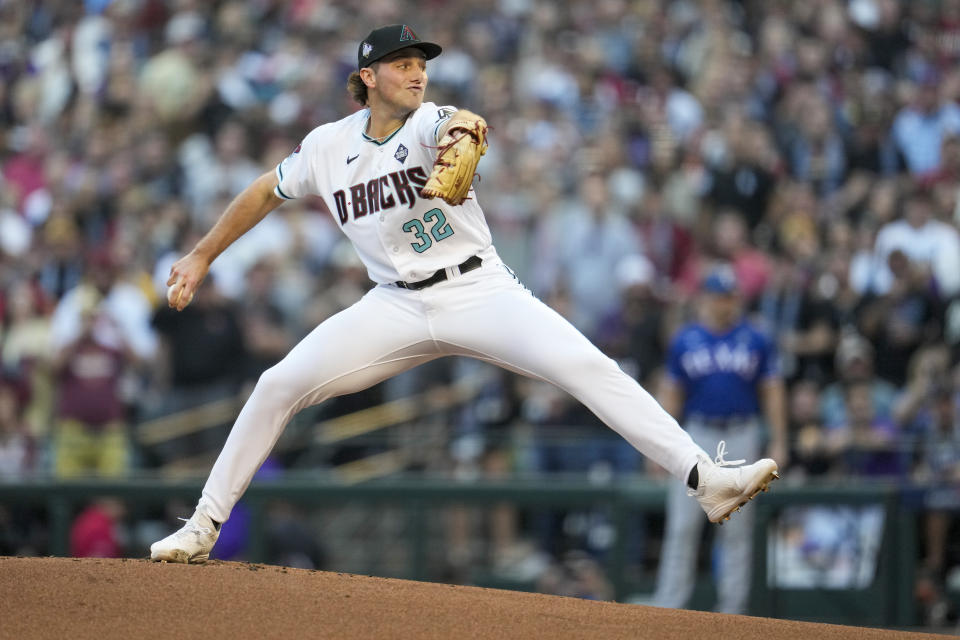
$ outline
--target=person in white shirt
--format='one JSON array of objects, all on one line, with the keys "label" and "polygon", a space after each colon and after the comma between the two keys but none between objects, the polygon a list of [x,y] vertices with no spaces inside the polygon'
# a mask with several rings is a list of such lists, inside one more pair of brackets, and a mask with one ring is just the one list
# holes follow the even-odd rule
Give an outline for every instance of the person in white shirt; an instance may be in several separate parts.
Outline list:
[{"label": "person in white shirt", "polygon": [[536,379],[549,381],[580,400],[635,447],[689,486],[712,522],[724,520],[777,478],[777,463],[769,459],[734,468],[720,456],[714,462],[655,400],[567,321],[532,295],[499,258],[475,191],[459,206],[427,198],[422,193],[449,123],[467,120],[485,126],[477,114],[423,101],[427,84],[426,61],[440,55],[440,46],[420,40],[407,24],[374,29],[358,46],[358,68],[347,84],[352,96],[366,108],[311,131],[289,157],[241,192],[197,246],[172,266],[167,301],[178,310],[187,306],[215,257],[287,199],[320,195],[355,248],[376,286],[357,303],[321,323],[279,363],[264,373],[240,414],[212,470],[195,511],[184,527],[150,547],[154,561],[205,562],[225,521],[292,416],[302,408],[342,394],[358,391],[423,363],[448,355],[470,356]]},{"label": "person in white shirt", "polygon": [[928,77],[917,84],[913,101],[899,112],[894,120],[892,128],[893,139],[904,156],[910,172],[915,175],[931,174],[940,167],[941,159],[940,155],[942,142],[946,136],[960,133],[960,107],[949,100],[940,101],[940,84],[936,78]]},{"label": "person in white shirt", "polygon": [[939,296],[944,300],[960,292],[960,234],[953,226],[933,218],[934,203],[931,195],[927,190],[917,189],[906,199],[903,217],[887,224],[880,229],[875,242],[875,264],[877,269],[870,284],[870,291],[882,295],[888,292],[893,281],[893,275],[888,265],[889,256],[896,251],[900,251],[915,264],[926,267],[931,273]]}]

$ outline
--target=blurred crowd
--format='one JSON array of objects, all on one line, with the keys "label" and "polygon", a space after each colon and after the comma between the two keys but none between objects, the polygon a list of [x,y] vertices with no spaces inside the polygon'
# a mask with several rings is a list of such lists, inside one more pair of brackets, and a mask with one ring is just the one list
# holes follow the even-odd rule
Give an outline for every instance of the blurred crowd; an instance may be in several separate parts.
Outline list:
[{"label": "blurred crowd", "polygon": [[[232,196],[287,155],[310,129],[359,109],[344,91],[361,36],[377,25],[406,22],[445,51],[428,65],[430,101],[470,108],[493,126],[477,190],[500,254],[530,289],[568,318],[654,392],[671,334],[695,311],[701,274],[715,262],[732,264],[746,311],[776,338],[789,397],[791,456],[787,472],[796,477],[870,476],[933,483],[960,482],[960,0],[752,0],[551,2],[544,0],[387,1],[305,0],[91,0],[0,3],[0,479],[35,473],[117,475],[166,462],[184,452],[143,451],[132,445],[132,424],[237,393],[319,322],[356,301],[369,285],[365,271],[318,198],[286,203],[220,257],[194,303],[180,315],[162,305],[169,265],[212,225]],[[570,399],[537,384],[488,373],[488,384],[458,416],[448,465],[465,472],[503,474],[513,466],[552,471],[635,472],[643,463]],[[510,430],[517,422],[533,426],[534,439],[572,426],[577,448],[547,437],[533,456],[509,456]],[[928,570],[943,572],[951,519],[930,523]],[[346,408],[371,405],[413,386],[370,390]],[[417,374],[430,383],[448,383],[460,368],[440,365]]]}]

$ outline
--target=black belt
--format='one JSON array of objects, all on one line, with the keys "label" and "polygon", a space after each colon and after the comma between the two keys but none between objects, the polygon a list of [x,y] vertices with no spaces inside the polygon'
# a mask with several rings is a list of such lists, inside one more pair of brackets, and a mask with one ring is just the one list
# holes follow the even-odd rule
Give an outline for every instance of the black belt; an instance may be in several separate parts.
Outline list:
[{"label": "black belt", "polygon": [[[448,279],[446,268],[435,271],[433,275],[426,279],[415,282],[396,281],[394,284],[401,288],[411,290],[420,290]],[[470,257],[458,266],[459,272],[462,274],[473,270],[480,267],[482,263],[482,259],[476,255]]]}]

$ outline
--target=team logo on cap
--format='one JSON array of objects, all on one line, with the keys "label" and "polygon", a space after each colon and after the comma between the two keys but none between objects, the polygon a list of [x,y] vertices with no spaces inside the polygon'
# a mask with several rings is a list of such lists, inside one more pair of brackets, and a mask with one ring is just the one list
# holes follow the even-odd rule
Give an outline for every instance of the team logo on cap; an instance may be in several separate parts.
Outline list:
[{"label": "team logo on cap", "polygon": [[373,49],[372,45],[364,41],[361,46],[361,53],[364,58],[368,58]]},{"label": "team logo on cap", "polygon": [[400,37],[400,41],[418,40],[416,35],[411,28],[404,24]]},{"label": "team logo on cap", "polygon": [[404,163],[408,155],[408,149],[402,144],[400,144],[394,156],[399,162]]}]

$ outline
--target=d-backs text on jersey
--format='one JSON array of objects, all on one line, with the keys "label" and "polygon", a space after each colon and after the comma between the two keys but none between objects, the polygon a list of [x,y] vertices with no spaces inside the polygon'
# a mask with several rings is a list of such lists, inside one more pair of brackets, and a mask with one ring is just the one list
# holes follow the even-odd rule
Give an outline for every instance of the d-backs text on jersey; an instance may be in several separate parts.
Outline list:
[{"label": "d-backs text on jersey", "polygon": [[[428,174],[424,168],[416,166],[403,170],[395,171],[367,182],[353,185],[347,190],[338,190],[333,195],[341,225],[349,222],[351,211],[353,221],[366,215],[393,208],[399,204],[413,208],[418,196],[422,197],[422,190],[428,179]],[[349,191],[349,202],[347,198],[347,191]]]}]

